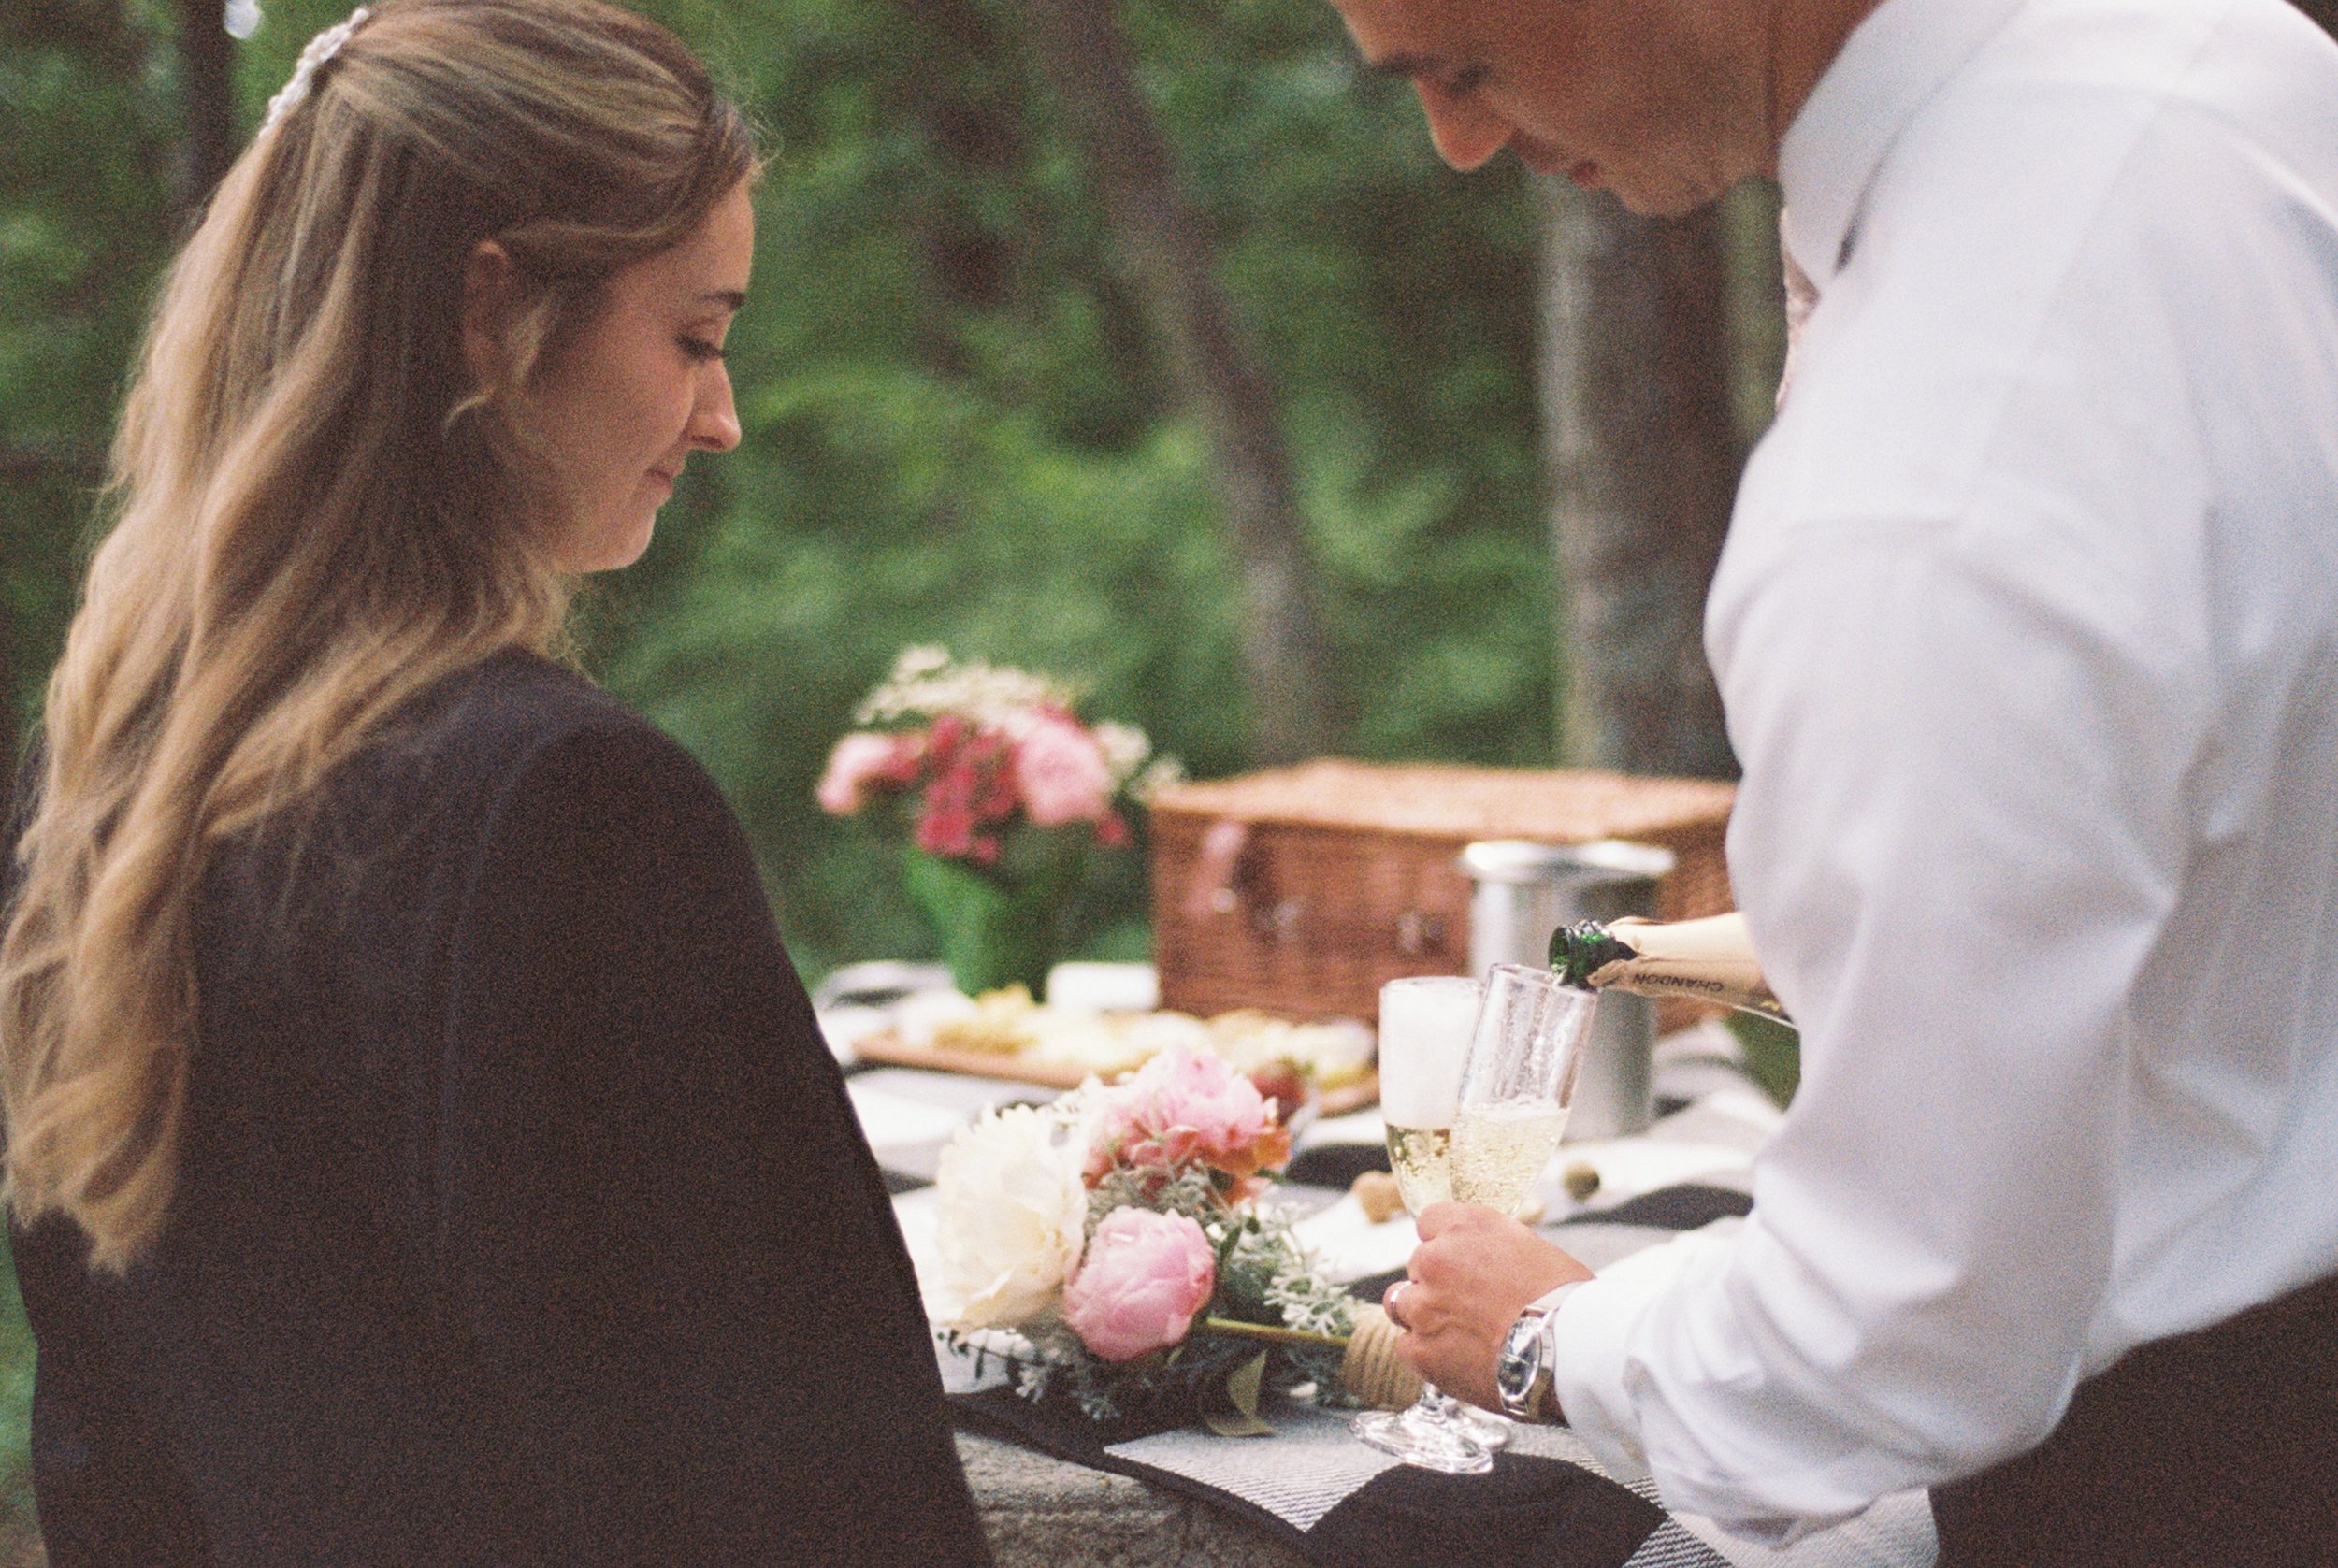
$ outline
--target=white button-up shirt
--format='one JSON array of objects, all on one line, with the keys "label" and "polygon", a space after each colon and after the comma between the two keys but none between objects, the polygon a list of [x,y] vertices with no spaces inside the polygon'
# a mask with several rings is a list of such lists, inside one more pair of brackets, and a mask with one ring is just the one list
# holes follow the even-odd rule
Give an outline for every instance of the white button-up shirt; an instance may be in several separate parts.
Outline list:
[{"label": "white button-up shirt", "polygon": [[1804,1031],[1799,1095],[1756,1167],[1754,1214],[1734,1236],[1683,1243],[1669,1274],[1587,1285],[1559,1315],[1556,1393],[1577,1429],[1611,1464],[1650,1470],[1668,1503],[1749,1533],[1787,1536],[1895,1490],[1965,1475],[2042,1441],[2083,1379],[2142,1342],[2210,1324],[2338,1269],[2338,48],[2281,0],[1886,0],[1853,35],[1795,122],[1781,154],[1791,250],[1820,290],[1782,413],[1751,464],[1710,604],[1706,636],[1745,775],[1728,841],[1734,885],[1770,979]]}]

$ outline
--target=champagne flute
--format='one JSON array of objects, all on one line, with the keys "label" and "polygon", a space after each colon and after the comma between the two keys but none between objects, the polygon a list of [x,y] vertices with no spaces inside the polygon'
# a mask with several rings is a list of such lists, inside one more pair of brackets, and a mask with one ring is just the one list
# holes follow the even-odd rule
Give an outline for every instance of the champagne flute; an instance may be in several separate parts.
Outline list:
[{"label": "champagne flute", "polygon": [[[1382,1104],[1392,1167],[1408,1212],[1416,1216],[1431,1204],[1455,1199],[1450,1151],[1462,1097],[1462,1084],[1484,999],[1483,984],[1468,977],[1434,976],[1399,979],[1383,986],[1381,1007]],[[1438,1435],[1450,1424],[1487,1449],[1497,1449],[1508,1443],[1508,1421],[1443,1394],[1432,1388],[1422,1397],[1437,1401]],[[1400,1069],[1393,1112],[1388,1083],[1388,1037],[1393,1029],[1399,1039]]]},{"label": "champagne flute", "polygon": [[[1451,1200],[1450,1147],[1471,1038],[1481,1002],[1481,986],[1470,977],[1436,976],[1396,979],[1385,985],[1380,993],[1378,1057],[1382,1110],[1391,1165],[1407,1211],[1416,1216],[1431,1204]],[[1450,1473],[1476,1473],[1491,1468],[1492,1449],[1483,1428],[1468,1421],[1464,1405],[1426,1386],[1417,1403],[1404,1413],[1372,1412],[1358,1418],[1354,1429],[1364,1442],[1412,1463]]]},{"label": "champagne flute", "polygon": [[1450,1146],[1453,1198],[1513,1214],[1531,1191],[1560,1142],[1570,1112],[1580,1051],[1597,1004],[1595,993],[1567,985],[1560,974],[1534,966],[1497,964],[1489,971],[1463,1079]]},{"label": "champagne flute", "polygon": [[[1392,1163],[1408,1210],[1416,1215],[1430,1203],[1454,1198],[1514,1213],[1556,1148],[1571,1100],[1579,1048],[1588,1029],[1596,1000],[1545,970],[1497,964],[1484,983],[1443,977],[1393,981],[1382,990],[1380,1048],[1382,1103]],[[1360,1439],[1411,1464],[1454,1474],[1482,1473],[1492,1465],[1492,1446],[1466,1426],[1460,1403],[1426,1385],[1419,1401],[1403,1413],[1369,1412],[1354,1423]]]},{"label": "champagne flute", "polygon": [[[1581,1045],[1588,1036],[1596,1007],[1595,994],[1566,984],[1563,976],[1539,967],[1505,964],[1489,971],[1463,1082],[1451,1144],[1453,1195],[1460,1201],[1479,1203],[1514,1216],[1526,1201],[1563,1136],[1571,1108]],[[1464,1404],[1461,1416],[1491,1447],[1506,1443],[1509,1423],[1504,1416]]]}]

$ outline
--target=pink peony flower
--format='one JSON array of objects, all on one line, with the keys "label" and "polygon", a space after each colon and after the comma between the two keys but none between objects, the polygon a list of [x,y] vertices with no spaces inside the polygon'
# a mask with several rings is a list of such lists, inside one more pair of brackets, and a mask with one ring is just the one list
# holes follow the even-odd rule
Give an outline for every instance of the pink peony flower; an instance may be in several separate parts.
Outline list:
[{"label": "pink peony flower", "polygon": [[1108,1214],[1088,1243],[1083,1261],[1064,1289],[1062,1302],[1063,1319],[1089,1349],[1108,1361],[1123,1362],[1180,1342],[1215,1288],[1215,1253],[1200,1226],[1190,1217],[1124,1207]]},{"label": "pink peony flower", "polygon": [[1086,1173],[1091,1185],[1116,1163],[1140,1169],[1166,1169],[1195,1162],[1239,1180],[1288,1162],[1292,1137],[1279,1119],[1277,1104],[1215,1054],[1176,1046],[1155,1057],[1131,1079],[1107,1113],[1093,1142]]},{"label": "pink peony flower", "polygon": [[833,748],[816,792],[819,806],[834,814],[853,814],[864,805],[872,784],[902,785],[914,779],[918,758],[918,742],[916,737],[861,731],[845,734]]},{"label": "pink peony flower", "polygon": [[1106,812],[1111,790],[1110,767],[1094,739],[1074,720],[1050,715],[1026,734],[1015,750],[1014,770],[1026,813],[1039,827],[1055,827],[1076,821],[1095,821]]}]

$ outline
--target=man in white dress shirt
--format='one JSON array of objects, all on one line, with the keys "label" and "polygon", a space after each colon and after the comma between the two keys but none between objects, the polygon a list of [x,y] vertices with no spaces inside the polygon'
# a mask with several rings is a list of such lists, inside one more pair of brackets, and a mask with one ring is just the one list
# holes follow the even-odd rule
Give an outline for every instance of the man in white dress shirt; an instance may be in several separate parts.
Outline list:
[{"label": "man in white dress shirt", "polygon": [[2338,47],[2278,0],[1335,0],[1366,63],[1413,80],[1440,153],[1467,169],[1504,151],[1654,213],[1683,210],[1762,172],[1783,184],[1788,252],[1816,290],[1780,418],[1751,461],[1709,606],[1706,639],[1745,775],[1728,841],[1733,882],[1770,980],[1803,1029],[1800,1091],[1755,1171],[1754,1215],[1733,1235],[1676,1245],[1667,1273],[1593,1282],[1574,1260],[1488,1210],[1438,1208],[1392,1306],[1413,1362],[1442,1386],[1492,1405],[1505,1337],[1525,1398],[1566,1419],[1614,1468],[1651,1472],[1668,1504],[1753,1535],[1789,1539],[1906,1487],[1933,1487],[1943,1562],[2338,1563]]}]

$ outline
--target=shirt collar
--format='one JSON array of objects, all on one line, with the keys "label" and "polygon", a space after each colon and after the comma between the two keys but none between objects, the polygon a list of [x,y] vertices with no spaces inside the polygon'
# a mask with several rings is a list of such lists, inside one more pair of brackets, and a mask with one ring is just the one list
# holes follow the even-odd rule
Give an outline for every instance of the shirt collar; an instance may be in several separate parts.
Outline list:
[{"label": "shirt collar", "polygon": [[1784,237],[1797,261],[1822,292],[1846,259],[1861,205],[1895,138],[1920,108],[2028,0],[1886,0],[1857,25],[1800,108],[1782,139],[1778,162],[1786,208]]}]

